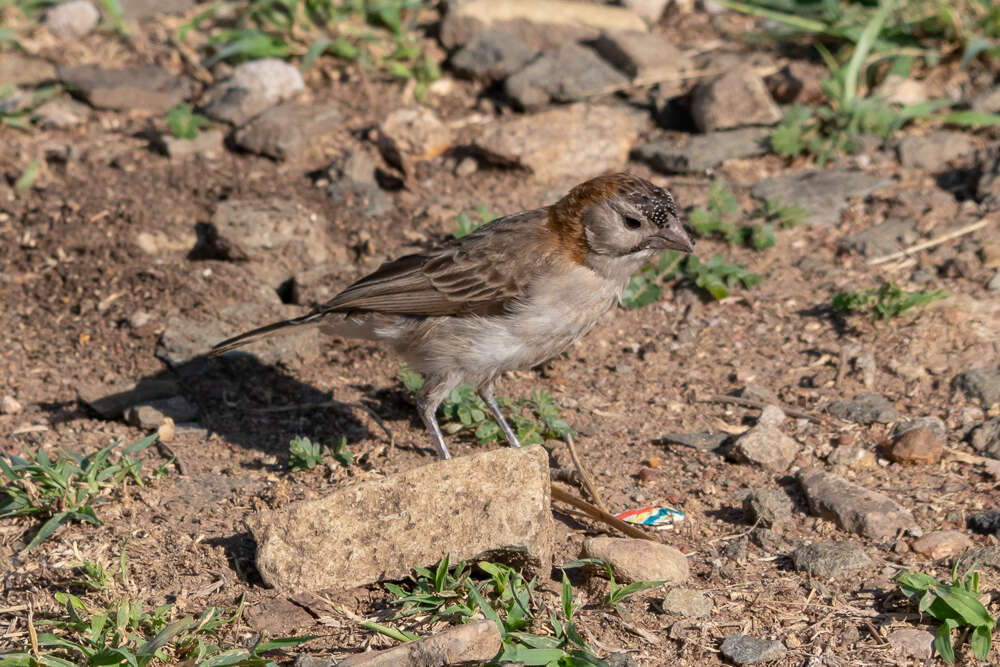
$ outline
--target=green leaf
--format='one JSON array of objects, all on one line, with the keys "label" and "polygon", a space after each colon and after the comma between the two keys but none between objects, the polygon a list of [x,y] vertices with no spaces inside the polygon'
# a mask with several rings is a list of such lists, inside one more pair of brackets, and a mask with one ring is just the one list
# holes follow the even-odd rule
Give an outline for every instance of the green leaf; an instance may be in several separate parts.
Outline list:
[{"label": "green leaf", "polygon": [[955,655],[951,640],[951,630],[958,625],[953,620],[949,619],[936,630],[933,644],[936,651],[947,664],[954,664],[955,660]]},{"label": "green leaf", "polygon": [[984,625],[981,625],[974,630],[970,638],[970,645],[977,659],[982,660],[986,660],[988,656],[991,646],[991,637],[992,633],[991,628]]},{"label": "green leaf", "polygon": [[23,192],[31,188],[37,178],[40,168],[39,160],[35,159],[29,163],[15,183],[13,187],[16,192]]}]

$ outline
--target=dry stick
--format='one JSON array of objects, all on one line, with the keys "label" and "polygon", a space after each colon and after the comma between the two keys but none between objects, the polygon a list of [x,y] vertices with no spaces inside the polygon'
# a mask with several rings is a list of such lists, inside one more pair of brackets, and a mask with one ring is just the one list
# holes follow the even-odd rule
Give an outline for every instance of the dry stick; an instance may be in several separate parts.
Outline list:
[{"label": "dry stick", "polygon": [[901,251],[873,259],[868,263],[871,265],[876,265],[902,258],[915,253],[941,244],[960,236],[965,235],[984,227],[993,221],[988,218],[983,218],[978,221],[930,240],[917,244]]},{"label": "dry stick", "polygon": [[572,460],[579,474],[583,484],[590,494],[598,508],[607,514],[611,514],[599,494],[592,478],[582,464],[577,453],[572,435],[567,432],[564,437]]},{"label": "dry stick", "polygon": [[984,465],[996,461],[996,459],[989,458],[966,453],[949,447],[945,447],[944,451],[948,459],[955,460],[960,462],[978,465]]},{"label": "dry stick", "polygon": [[653,537],[593,505],[552,484],[550,485],[552,498],[557,501],[566,503],[580,510],[592,519],[610,526],[631,537],[655,542],[659,542]]},{"label": "dry stick", "polygon": [[[707,398],[698,400],[698,402],[705,403],[729,403],[747,407],[762,409],[771,403],[747,398],[730,396],[717,395]],[[785,414],[795,417],[803,418],[811,421],[815,423],[823,423],[823,420],[818,416],[808,412],[785,406],[777,405]]]}]

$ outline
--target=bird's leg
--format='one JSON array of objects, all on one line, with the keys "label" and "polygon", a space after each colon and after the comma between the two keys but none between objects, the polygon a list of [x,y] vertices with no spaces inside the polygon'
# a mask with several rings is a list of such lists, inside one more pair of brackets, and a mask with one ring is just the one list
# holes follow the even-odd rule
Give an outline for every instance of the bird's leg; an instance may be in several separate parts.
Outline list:
[{"label": "bird's leg", "polygon": [[423,386],[416,396],[417,410],[430,436],[432,442],[439,456],[443,460],[451,459],[451,455],[445,442],[436,417],[436,412],[444,398],[453,387],[455,383],[440,382],[428,377]]},{"label": "bird's leg", "polygon": [[486,404],[498,424],[511,447],[519,447],[521,446],[515,434],[505,419],[501,410],[495,399],[494,392],[494,382],[492,381],[480,386],[478,392],[480,396]]}]

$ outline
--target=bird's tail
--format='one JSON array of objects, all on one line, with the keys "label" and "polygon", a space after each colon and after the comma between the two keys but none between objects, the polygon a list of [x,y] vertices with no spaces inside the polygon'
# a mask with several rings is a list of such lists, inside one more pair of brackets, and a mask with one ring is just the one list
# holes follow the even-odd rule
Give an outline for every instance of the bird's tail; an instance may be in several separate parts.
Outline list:
[{"label": "bird's tail", "polygon": [[272,323],[262,327],[245,332],[215,344],[207,356],[216,357],[225,353],[261,339],[266,338],[286,329],[299,326],[319,323],[327,313],[318,311],[292,319]]}]

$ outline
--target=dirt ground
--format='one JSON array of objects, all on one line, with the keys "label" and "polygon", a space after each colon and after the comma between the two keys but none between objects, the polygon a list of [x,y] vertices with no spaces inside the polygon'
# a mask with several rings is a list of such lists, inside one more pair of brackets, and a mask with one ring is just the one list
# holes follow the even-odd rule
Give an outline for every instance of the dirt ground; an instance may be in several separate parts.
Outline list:
[{"label": "dirt ground", "polygon": [[[837,245],[842,238],[907,208],[926,236],[984,215],[967,195],[968,166],[955,163],[951,191],[939,188],[946,179],[884,160],[866,167],[893,184],[850,207],[836,226],[779,230],[776,247],[760,252],[701,239],[696,252],[704,258],[719,250],[763,277],[762,284],[719,301],[706,300],[687,283],[668,287],[663,301],[637,310],[616,309],[565,354],[535,369],[507,376],[498,391],[514,398],[542,388],[553,394],[606,501],[615,511],[665,502],[683,509],[688,519],[677,531],[656,535],[690,556],[690,588],[708,591],[716,603],[711,617],[680,623],[657,608],[663,591],[644,591],[624,604],[651,642],[599,608],[606,581],[578,578],[577,592],[588,599],[579,622],[583,636],[602,652],[627,651],[642,665],[720,665],[719,641],[731,632],[781,640],[789,650],[781,665],[909,665],[885,638],[896,627],[934,628],[902,599],[892,578],[901,566],[945,576],[951,561],[933,561],[910,550],[908,536],[877,543],[810,515],[793,473],[803,467],[828,468],[869,489],[884,492],[910,510],[923,530],[965,529],[967,513],[997,507],[998,482],[973,465],[950,459],[935,465],[880,464],[856,469],[830,465],[825,458],[838,447],[860,445],[882,458],[890,426],[788,420],[782,428],[803,446],[791,469],[781,474],[660,441],[664,433],[737,432],[755,423],[758,411],[709,400],[751,384],[771,389],[783,405],[818,414],[832,401],[876,390],[906,417],[937,416],[946,422],[948,446],[964,451],[971,406],[949,385],[955,374],[971,368],[996,368],[999,359],[997,295],[985,289],[991,272],[974,261],[955,270],[956,261],[1000,240],[996,223],[906,261],[874,266]],[[149,114],[95,111],[84,125],[71,130],[0,130],[0,291],[0,393],[15,397],[25,410],[0,416],[2,450],[92,451],[120,438],[130,443],[144,434],[121,421],[99,419],[77,396],[80,385],[131,381],[170,372],[154,353],[160,334],[172,315],[208,322],[228,303],[260,301],[260,277],[231,262],[189,259],[196,223],[209,221],[221,200],[277,197],[298,202],[327,220],[327,232],[352,265],[334,292],[385,260],[450,235],[457,214],[482,203],[503,214],[544,204],[572,183],[540,183],[524,171],[485,168],[458,177],[447,154],[421,166],[409,189],[390,193],[392,212],[363,222],[317,186],[317,174],[350,147],[371,147],[368,130],[394,107],[408,103],[401,83],[373,81],[370,96],[357,95],[351,68],[321,61],[306,77],[312,96],[344,107],[343,132],[288,163],[230,150],[214,159],[174,162],[150,148],[146,135],[164,121]],[[332,340],[313,364],[271,366],[246,359],[214,361],[199,375],[177,378],[206,431],[182,431],[169,445],[186,467],[101,507],[103,526],[69,525],[28,556],[19,554],[35,523],[9,519],[0,525],[1,608],[32,602],[38,615],[58,611],[52,595],[69,576],[69,563],[83,558],[113,562],[127,542],[134,594],[152,605],[173,601],[179,614],[232,604],[245,593],[248,611],[234,636],[318,634],[303,650],[325,656],[394,644],[326,608],[267,589],[254,569],[254,544],[242,521],[249,512],[320,496],[332,488],[430,463],[433,453],[389,352],[366,342]],[[906,286],[918,268],[930,276],[923,289],[944,289],[951,296],[910,316],[875,323],[829,310],[831,294],[894,280]],[[834,538],[858,542],[877,563],[851,579],[826,581],[795,571],[789,555],[800,544]],[[793,525],[772,550],[750,542],[740,503],[751,488],[784,488],[796,503]],[[54,57],[69,63],[112,57],[118,62],[172,61],[153,29],[148,38],[124,47],[99,34]],[[288,440],[297,434],[324,440],[346,434],[356,464],[287,472]],[[727,162],[719,171],[750,209],[749,186],[764,177],[801,167],[773,156]],[[603,528],[557,507],[555,564],[577,559],[583,539]],[[705,203],[709,177],[667,177],[631,162],[629,169],[670,189],[685,211]],[[445,120],[457,120],[482,108],[477,86],[458,80],[449,94],[429,101]],[[387,596],[377,585],[334,597],[361,617],[385,608]],[[331,400],[364,403],[386,423],[396,439],[394,448],[365,411],[293,407]],[[10,186],[33,156],[45,158],[36,186],[17,194]],[[994,616],[1000,608],[1000,571],[986,569],[982,581]],[[688,39],[726,36],[710,16],[683,32]],[[876,360],[873,386],[849,360],[860,353]],[[473,437],[449,438],[455,457],[478,451]],[[560,573],[540,583],[543,599],[555,606]],[[563,442],[549,441],[554,466],[570,465]],[[161,239],[153,254],[136,243],[141,231]],[[976,545],[996,544],[996,538],[969,534]],[[979,131],[972,139],[982,146],[995,137]],[[152,449],[145,455],[151,467],[163,462]],[[143,311],[151,317],[136,328],[134,315]]]}]

